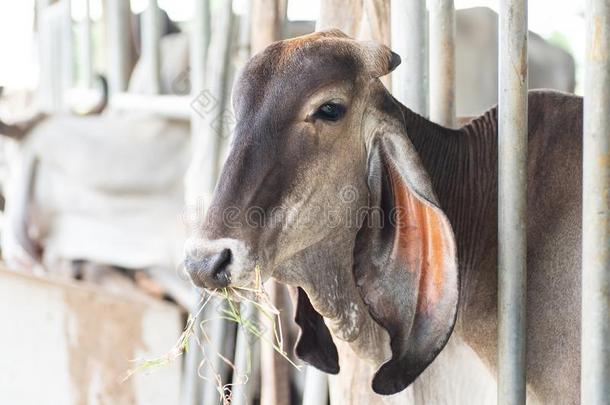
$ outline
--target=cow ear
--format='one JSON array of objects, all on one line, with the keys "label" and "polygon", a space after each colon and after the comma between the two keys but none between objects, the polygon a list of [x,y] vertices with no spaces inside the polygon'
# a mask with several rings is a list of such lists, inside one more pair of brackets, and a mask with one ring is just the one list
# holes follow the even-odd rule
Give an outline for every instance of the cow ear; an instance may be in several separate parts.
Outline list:
[{"label": "cow ear", "polygon": [[455,322],[458,297],[458,275],[455,240],[449,221],[438,205],[428,176],[400,122],[393,128],[378,129],[369,148],[368,167],[369,206],[368,215],[357,235],[354,253],[354,275],[361,294],[374,320],[388,331],[390,339],[392,357],[378,369],[373,379],[373,390],[380,394],[395,394],[410,385],[434,359],[447,342]]},{"label": "cow ear", "polygon": [[339,373],[338,354],[337,349],[332,339],[330,332],[326,326],[322,317],[313,307],[305,291],[300,288],[291,288],[291,294],[296,305],[295,321],[301,330],[295,348],[295,353],[299,358],[322,371],[332,374]]}]

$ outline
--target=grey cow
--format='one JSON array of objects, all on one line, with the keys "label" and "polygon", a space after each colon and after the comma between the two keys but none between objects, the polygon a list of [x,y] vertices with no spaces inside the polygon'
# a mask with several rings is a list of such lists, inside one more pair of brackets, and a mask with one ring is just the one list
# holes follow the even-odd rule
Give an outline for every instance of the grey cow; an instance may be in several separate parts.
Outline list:
[{"label": "grey cow", "polygon": [[[272,277],[296,288],[296,321],[302,329],[295,352],[307,362],[335,376],[331,388],[332,404],[415,403],[494,403],[497,327],[497,114],[495,107],[458,130],[444,128],[415,114],[392,97],[378,79],[399,65],[401,59],[385,46],[353,40],[335,29],[275,43],[251,59],[238,79],[232,94],[237,123],[233,144],[201,229],[203,236],[187,242],[186,266],[195,285],[210,288],[250,285],[258,265],[264,278]],[[572,404],[579,403],[579,364],[581,204],[582,99],[568,94],[538,91],[529,93],[529,136],[527,393],[529,403]]]}]

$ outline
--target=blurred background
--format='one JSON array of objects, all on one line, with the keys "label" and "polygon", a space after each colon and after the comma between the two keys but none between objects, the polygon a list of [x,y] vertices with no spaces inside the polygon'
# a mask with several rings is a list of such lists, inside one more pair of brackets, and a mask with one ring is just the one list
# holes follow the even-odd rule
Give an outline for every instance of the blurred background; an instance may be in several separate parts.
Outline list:
[{"label": "blurred background", "polygon": [[[327,404],[327,376],[297,362],[291,351],[295,336],[290,299],[283,288],[270,284],[267,293],[280,313],[276,320],[285,333],[280,351],[252,336],[242,322],[226,322],[227,303],[202,297],[189,283],[181,265],[183,244],[203,215],[231,140],[233,121],[229,97],[234,77],[250,56],[275,40],[307,34],[319,27],[338,26],[352,36],[386,43],[401,53],[409,28],[390,0],[311,1],[307,0],[0,0],[0,203],[1,215],[0,314],[6,325],[0,329],[0,404],[9,404],[273,404]],[[584,50],[584,0],[536,0],[529,3],[529,88],[550,88],[581,94]],[[477,116],[497,103],[497,0],[455,0],[455,103],[457,116]],[[428,71],[433,72],[437,61],[423,49],[417,61],[403,57],[403,65],[384,82],[404,104],[421,114],[428,115]],[[419,83],[423,102],[412,106],[407,96],[411,83],[402,79],[415,64],[425,71]],[[181,337],[190,314],[207,325]],[[239,319],[257,319],[253,306],[242,303]],[[256,320],[257,331],[267,337],[275,325]],[[129,371],[143,364],[147,366],[126,380]],[[187,340],[191,350],[180,356]]]}]

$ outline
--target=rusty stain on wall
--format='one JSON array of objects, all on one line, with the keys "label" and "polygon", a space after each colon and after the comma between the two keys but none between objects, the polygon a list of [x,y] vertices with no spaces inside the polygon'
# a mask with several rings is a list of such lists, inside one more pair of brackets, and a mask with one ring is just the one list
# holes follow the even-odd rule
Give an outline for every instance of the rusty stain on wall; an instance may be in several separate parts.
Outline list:
[{"label": "rusty stain on wall", "polygon": [[[75,397],[74,405],[87,405],[92,395],[96,396],[97,403],[101,405],[123,405],[134,404],[137,402],[134,378],[123,382],[124,376],[129,368],[133,367],[131,360],[135,359],[139,352],[147,350],[142,338],[142,319],[146,308],[145,303],[118,301],[87,290],[63,295],[67,309],[65,330],[69,356],[69,369]],[[104,323],[95,314],[103,314]]]}]

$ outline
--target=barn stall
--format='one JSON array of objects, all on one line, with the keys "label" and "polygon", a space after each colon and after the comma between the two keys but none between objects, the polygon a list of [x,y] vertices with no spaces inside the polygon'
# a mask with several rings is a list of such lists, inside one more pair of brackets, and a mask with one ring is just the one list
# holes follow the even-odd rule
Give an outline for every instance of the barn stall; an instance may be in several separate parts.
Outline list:
[{"label": "barn stall", "polygon": [[[5,143],[8,155],[2,251],[8,270],[2,272],[6,317],[15,326],[0,333],[0,344],[18,348],[3,359],[10,376],[0,381],[0,401],[10,403],[58,403],[303,404],[348,403],[358,390],[335,379],[296,359],[291,350],[298,333],[292,323],[292,304],[284,286],[269,280],[264,288],[268,305],[262,312],[255,302],[242,302],[236,310],[230,301],[211,297],[190,285],[181,258],[186,237],[197,234],[228,151],[235,122],[230,97],[233,80],[249,58],[275,41],[335,27],[350,36],[389,45],[404,61],[384,82],[396,98],[415,111],[446,127],[459,127],[463,116],[476,116],[499,102],[498,189],[498,381],[490,384],[485,399],[508,404],[526,403],[526,202],[527,88],[546,88],[575,92],[576,63],[571,55],[528,30],[527,1],[501,0],[496,13],[484,7],[456,10],[452,1],[320,1],[317,21],[288,18],[297,1],[193,1],[186,20],[176,24],[156,0],[134,5],[122,0],[90,1],[35,1],[39,77],[33,118]],[[582,359],[581,403],[602,404],[610,402],[607,192],[609,53],[607,0],[590,0],[584,7],[587,29],[584,92]],[[32,382],[45,380],[45,396],[28,388]],[[369,381],[356,373],[355,383],[365,387]],[[190,324],[188,351],[181,353]],[[107,105],[99,112],[93,112],[107,96]],[[282,329],[281,348],[278,344],[276,329]],[[9,93],[6,112],[14,108]],[[96,83],[96,72],[106,77]]]}]

